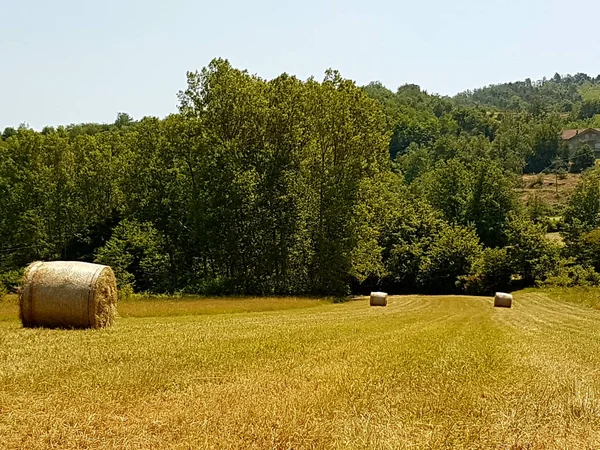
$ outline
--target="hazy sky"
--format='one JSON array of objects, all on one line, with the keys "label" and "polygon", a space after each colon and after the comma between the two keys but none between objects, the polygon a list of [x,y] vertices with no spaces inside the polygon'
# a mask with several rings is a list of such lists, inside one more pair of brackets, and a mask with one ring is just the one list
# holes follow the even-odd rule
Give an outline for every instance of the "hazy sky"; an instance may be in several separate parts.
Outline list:
[{"label": "hazy sky", "polygon": [[319,79],[330,66],[361,85],[377,79],[393,90],[405,83],[415,83],[432,92],[451,95],[463,90],[494,83],[566,73],[584,72],[594,76],[600,73],[600,1],[596,0],[410,0],[328,0],[273,1],[109,0],[94,2],[82,0],[0,0],[0,129],[26,122],[38,130],[45,125],[114,121],[118,111],[127,112],[137,119],[149,114],[162,117],[176,110],[176,92],[184,87],[186,71],[199,69],[216,57],[228,58],[233,65],[269,79],[285,71],[303,78],[314,75]]}]

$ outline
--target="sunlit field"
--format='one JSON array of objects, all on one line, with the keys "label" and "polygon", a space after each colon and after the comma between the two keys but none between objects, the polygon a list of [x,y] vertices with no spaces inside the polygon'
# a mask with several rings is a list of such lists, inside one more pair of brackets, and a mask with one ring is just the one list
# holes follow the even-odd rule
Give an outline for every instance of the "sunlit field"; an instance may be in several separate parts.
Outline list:
[{"label": "sunlit field", "polygon": [[491,297],[392,297],[387,308],[370,308],[367,298],[338,304],[325,300],[288,298],[282,299],[135,299],[119,304],[120,317],[112,329],[97,331],[21,329],[14,296],[0,301],[0,449],[95,448],[333,449],[450,448],[545,449],[600,448],[600,312],[595,307],[596,290],[517,292],[513,309],[494,309]]}]

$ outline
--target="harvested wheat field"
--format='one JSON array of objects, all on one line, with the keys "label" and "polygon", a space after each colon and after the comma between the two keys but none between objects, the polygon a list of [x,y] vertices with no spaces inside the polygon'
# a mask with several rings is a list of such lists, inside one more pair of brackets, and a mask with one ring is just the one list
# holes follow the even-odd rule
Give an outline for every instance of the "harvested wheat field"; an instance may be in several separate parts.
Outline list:
[{"label": "harvested wheat field", "polygon": [[[552,299],[556,296],[537,291],[516,294],[512,309],[494,308],[492,298],[462,297],[390,297],[387,308],[370,308],[368,299],[339,304],[309,299],[295,310],[291,299],[281,301],[281,310],[273,310],[273,299],[266,299],[269,311],[221,313],[215,308],[190,308],[190,315],[164,316],[161,307],[151,308],[148,302],[159,304],[165,300],[139,301],[140,309],[155,317],[134,317],[135,301],[128,304],[128,317],[122,317],[108,330],[22,329],[13,304],[0,302],[0,445],[3,449],[94,448],[334,449],[449,448],[556,449],[598,448],[600,444],[600,310]],[[221,302],[244,305],[242,299]]]}]

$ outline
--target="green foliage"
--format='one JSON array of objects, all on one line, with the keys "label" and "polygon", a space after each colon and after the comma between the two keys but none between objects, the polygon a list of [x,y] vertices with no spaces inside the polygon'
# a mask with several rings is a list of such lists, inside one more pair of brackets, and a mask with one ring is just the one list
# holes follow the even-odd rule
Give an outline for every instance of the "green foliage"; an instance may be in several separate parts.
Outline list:
[{"label": "green foliage", "polygon": [[425,186],[425,197],[433,207],[440,211],[447,222],[454,224],[465,224],[467,221],[467,217],[470,199],[472,195],[471,175],[466,166],[457,159],[450,159],[452,160],[440,162],[435,169],[427,174],[424,180]]},{"label": "green foliage", "polygon": [[157,292],[163,292],[168,291],[170,286],[169,271],[169,259],[164,250],[164,239],[150,223],[139,223],[132,221],[123,221],[116,227],[110,240],[96,252],[96,262],[111,266],[114,270],[120,286],[131,286],[140,291],[153,290]]},{"label": "green foliage", "polygon": [[542,197],[535,193],[532,197],[528,198],[526,205],[528,214],[532,221],[538,224],[546,224],[549,215],[551,211],[550,206],[544,201]]},{"label": "green foliage", "polygon": [[207,258],[202,263],[209,279],[218,274],[233,279],[242,291],[346,293],[350,276],[369,272],[357,254],[376,262],[378,252],[370,227],[365,228],[356,218],[371,214],[361,190],[387,166],[387,136],[385,119],[378,105],[350,81],[342,79],[337,72],[329,71],[321,84],[313,80],[303,83],[293,77],[284,75],[268,83],[232,68],[227,61],[216,60],[201,72],[188,74],[188,89],[179,94],[181,112],[202,124],[204,138],[198,144],[213,155],[200,163],[196,183],[206,187],[197,197],[203,216],[194,218],[194,228],[205,248],[195,250]]},{"label": "green foliage", "polygon": [[497,133],[492,145],[495,158],[500,161],[504,168],[514,173],[521,174],[525,167],[526,161],[534,154],[534,123],[531,117],[526,114],[521,114],[517,115],[508,115],[500,122]]},{"label": "green foliage", "polygon": [[419,270],[417,281],[423,290],[427,292],[456,292],[460,287],[460,279],[471,272],[474,263],[481,253],[481,245],[477,236],[473,229],[457,226],[446,226],[442,230],[420,261]]},{"label": "green foliage", "polygon": [[515,213],[510,213],[507,231],[507,253],[513,267],[513,273],[520,276],[525,285],[529,286],[534,284],[537,280],[543,280],[556,270],[559,262],[559,248],[545,238],[545,230],[544,226],[535,224],[522,215]]},{"label": "green foliage", "polygon": [[507,175],[496,163],[482,160],[474,167],[471,180],[472,186],[466,218],[468,223],[473,223],[477,233],[483,244],[490,247],[500,246],[506,244],[506,231],[508,216],[516,207],[513,182]]},{"label": "green foliage", "polygon": [[548,287],[565,287],[588,286],[600,286],[600,274],[593,269],[592,267],[578,264],[572,264],[568,261],[566,261],[559,266],[555,273],[548,277],[541,285]]},{"label": "green foliage", "polygon": [[538,173],[549,170],[555,165],[554,161],[560,154],[561,144],[560,137],[561,125],[558,117],[554,117],[543,121],[536,125],[533,132],[532,150],[532,154],[527,160],[525,171],[529,173]]},{"label": "green foliage", "polygon": [[597,228],[589,232],[583,233],[575,243],[572,243],[569,253],[573,255],[580,264],[591,267],[600,273],[600,229]]},{"label": "green foliage", "polygon": [[529,79],[523,81],[494,85],[458,94],[455,98],[459,104],[484,106],[500,110],[517,111],[529,111],[538,115],[548,112],[572,112],[582,101],[582,95],[591,92],[598,84],[598,79],[593,80],[585,74],[580,73],[573,76],[569,75],[564,76],[556,75],[550,79],[545,79],[535,82]]},{"label": "green foliage", "polygon": [[23,274],[23,270],[11,270],[6,272],[0,273],[0,292],[9,293],[17,293]]},{"label": "green foliage", "polygon": [[509,290],[514,269],[513,264],[506,248],[486,248],[475,261],[473,265],[472,273],[464,278],[465,289],[468,293],[476,295],[492,295],[498,291],[505,291]]},{"label": "green foliage", "polygon": [[597,168],[586,173],[575,188],[568,202],[564,217],[564,228],[563,235],[568,242],[577,242],[581,234],[591,231],[596,228],[600,227],[600,173]]},{"label": "green foliage", "polygon": [[576,115],[577,119],[582,120],[593,118],[595,115],[600,113],[600,98],[588,98],[582,102],[579,106],[576,111]]},{"label": "green foliage", "polygon": [[[126,296],[136,290],[164,292],[263,294],[315,293],[340,296],[354,289],[386,288],[391,291],[457,291],[462,280],[467,289],[490,292],[496,281],[505,283],[508,271],[528,284],[545,279],[556,264],[557,252],[541,235],[550,213],[543,204],[531,203],[528,218],[516,214],[515,182],[523,171],[554,171],[558,174],[571,161],[575,171],[589,164],[590,150],[581,148],[570,156],[558,137],[567,117],[555,112],[568,110],[569,121],[588,115],[576,90],[585,85],[586,101],[593,102],[597,81],[587,77],[556,77],[549,81],[488,90],[452,99],[431,95],[415,85],[406,85],[393,92],[376,82],[361,88],[335,71],[327,71],[323,80],[301,80],[285,74],[269,81],[232,67],[228,60],[216,59],[200,72],[188,73],[186,88],[179,93],[179,112],[163,119],[146,117],[138,121],[121,112],[111,124],[74,124],[33,131],[25,125],[4,130],[0,146],[0,266],[4,272],[20,269],[33,260],[67,259],[104,262],[114,267]],[[565,233],[576,243],[580,235],[598,227],[597,175],[588,174],[572,198],[565,214]],[[513,113],[490,111],[490,104],[507,106]]]},{"label": "green foliage", "polygon": [[452,224],[466,226],[473,223],[479,237],[486,246],[494,247],[505,244],[505,231],[508,213],[516,207],[516,202],[513,190],[513,182],[494,161],[480,159],[471,169],[456,158],[439,164],[436,169],[426,175],[425,180],[425,196],[432,206],[441,211],[446,221]]},{"label": "green foliage", "polygon": [[387,212],[380,236],[379,241],[383,251],[382,255],[386,273],[384,284],[389,290],[406,292],[419,289],[417,278],[419,274],[421,262],[429,250],[434,240],[438,238],[441,231],[447,226],[435,211],[425,202],[410,198],[407,191],[402,189],[390,195]]},{"label": "green foliage", "polygon": [[17,135],[17,130],[11,127],[6,127],[1,135],[2,140],[6,140],[15,135],[16,133]]},{"label": "green foliage", "polygon": [[430,170],[431,166],[431,158],[426,148],[420,147],[416,144],[412,143],[408,148],[405,154],[397,158],[396,161],[402,172],[407,183],[411,183],[422,175]]},{"label": "green foliage", "polygon": [[580,173],[586,169],[594,166],[596,158],[594,151],[587,143],[583,142],[579,142],[576,146],[573,152],[571,159],[572,163],[571,168],[571,172],[576,173]]}]

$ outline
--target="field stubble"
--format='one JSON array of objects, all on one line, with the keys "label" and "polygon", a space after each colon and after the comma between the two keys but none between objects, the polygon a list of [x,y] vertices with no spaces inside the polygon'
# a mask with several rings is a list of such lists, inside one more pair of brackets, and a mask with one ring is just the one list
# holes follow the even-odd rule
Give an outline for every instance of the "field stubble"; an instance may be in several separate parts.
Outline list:
[{"label": "field stubble", "polygon": [[112,329],[100,331],[22,329],[16,319],[14,301],[0,302],[0,435],[2,448],[295,448],[500,448],[505,449],[598,448],[600,441],[600,311],[555,300],[539,291],[516,294],[513,309],[493,309],[492,299],[472,297],[391,297],[388,308],[370,308],[367,299],[340,304],[308,299],[255,299],[249,305],[244,299],[187,301],[174,316],[167,316],[164,299],[121,303],[122,317]]}]

